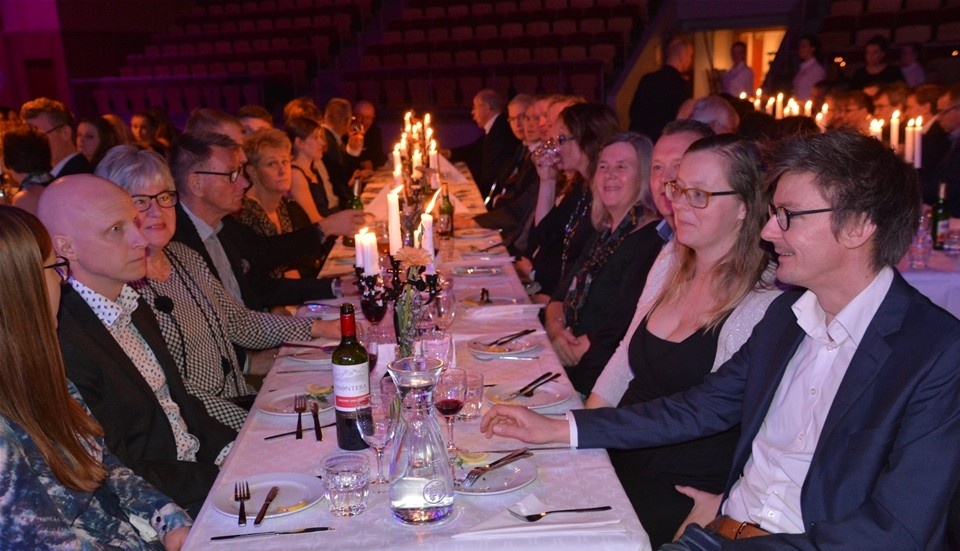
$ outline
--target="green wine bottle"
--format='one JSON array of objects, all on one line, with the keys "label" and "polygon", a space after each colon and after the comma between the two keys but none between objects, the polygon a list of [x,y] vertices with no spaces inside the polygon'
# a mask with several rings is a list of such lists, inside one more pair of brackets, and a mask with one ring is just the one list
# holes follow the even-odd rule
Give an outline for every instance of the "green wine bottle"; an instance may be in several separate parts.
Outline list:
[{"label": "green wine bottle", "polygon": [[345,303],[340,308],[341,341],[332,354],[335,414],[338,446],[344,450],[360,450],[368,447],[357,429],[355,409],[358,399],[370,395],[368,357],[365,349],[356,338],[356,322],[353,304]]},{"label": "green wine bottle", "polygon": [[[360,198],[361,188],[361,181],[359,177],[354,178],[352,198],[347,206],[349,209],[361,211],[363,210],[363,205]],[[355,239],[353,235],[344,235],[342,241],[344,246],[351,247],[355,247]]]},{"label": "green wine bottle", "polygon": [[939,182],[938,199],[932,208],[931,228],[933,248],[937,250],[943,250],[946,238],[949,231],[949,223],[950,219],[946,204],[947,182]]},{"label": "green wine bottle", "polygon": [[444,182],[441,187],[442,188],[441,197],[441,202],[439,208],[439,214],[437,231],[439,235],[445,237],[452,237],[454,228],[453,225],[454,207],[449,196],[448,185]]}]

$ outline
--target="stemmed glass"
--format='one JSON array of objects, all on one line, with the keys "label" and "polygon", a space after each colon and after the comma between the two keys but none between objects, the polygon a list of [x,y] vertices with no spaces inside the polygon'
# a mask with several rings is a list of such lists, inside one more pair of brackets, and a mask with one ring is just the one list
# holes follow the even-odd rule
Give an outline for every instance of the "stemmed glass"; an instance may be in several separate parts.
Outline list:
[{"label": "stemmed glass", "polygon": [[429,315],[434,325],[442,332],[447,332],[454,320],[456,309],[456,297],[453,290],[452,285],[444,284],[434,297],[429,307]]},{"label": "stemmed glass", "polygon": [[438,412],[445,417],[448,430],[448,443],[447,447],[448,455],[455,457],[458,451],[454,441],[454,426],[456,415],[462,410],[466,389],[466,373],[463,369],[455,368],[446,368],[441,374],[434,392],[435,405]]},{"label": "stemmed glass", "polygon": [[370,395],[359,398],[356,404],[356,424],[361,437],[375,451],[377,462],[377,471],[376,478],[369,483],[379,488],[376,492],[381,494],[385,491],[384,486],[390,482],[384,475],[382,468],[382,460],[384,451],[387,445],[393,438],[399,414],[399,405],[397,396],[388,394],[372,393]]}]

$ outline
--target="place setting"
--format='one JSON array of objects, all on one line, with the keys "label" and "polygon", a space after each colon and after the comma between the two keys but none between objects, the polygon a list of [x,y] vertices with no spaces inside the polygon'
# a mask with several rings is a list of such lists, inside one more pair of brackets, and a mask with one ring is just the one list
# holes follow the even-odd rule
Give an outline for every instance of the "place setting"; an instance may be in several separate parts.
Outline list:
[{"label": "place setting", "polygon": [[545,536],[597,534],[603,532],[624,532],[627,528],[622,525],[620,515],[614,507],[605,504],[574,506],[567,504],[545,503],[532,492],[518,502],[510,506],[492,517],[482,521],[468,529],[451,537],[455,539],[511,539],[520,536]]},{"label": "place setting", "polygon": [[567,401],[574,395],[569,385],[557,382],[562,373],[553,373],[548,371],[520,388],[515,384],[500,384],[486,389],[486,399],[491,403],[523,406],[532,409],[540,409],[555,406]]},{"label": "place setting", "polygon": [[[238,518],[238,526],[248,525],[247,515],[253,513],[254,517],[251,524],[258,527],[266,520],[295,514],[309,508],[324,499],[325,491],[323,482],[317,477],[295,472],[260,474],[247,477],[242,480],[224,483],[213,492],[212,505],[219,513]],[[272,535],[266,532],[262,535]]]},{"label": "place setting", "polygon": [[468,341],[466,345],[472,356],[481,361],[504,360],[522,360],[530,361],[540,358],[537,354],[542,348],[540,339],[529,336],[537,332],[537,329],[529,328],[499,338],[491,339],[487,337],[479,338]]}]

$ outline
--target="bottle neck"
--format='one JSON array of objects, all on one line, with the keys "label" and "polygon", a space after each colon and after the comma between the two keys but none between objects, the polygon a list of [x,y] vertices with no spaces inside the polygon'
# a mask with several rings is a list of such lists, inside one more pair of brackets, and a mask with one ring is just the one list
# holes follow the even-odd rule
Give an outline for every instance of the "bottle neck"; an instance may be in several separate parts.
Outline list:
[{"label": "bottle neck", "polygon": [[355,341],[356,339],[356,327],[355,314],[342,314],[340,320],[340,325],[342,338],[342,342]]}]

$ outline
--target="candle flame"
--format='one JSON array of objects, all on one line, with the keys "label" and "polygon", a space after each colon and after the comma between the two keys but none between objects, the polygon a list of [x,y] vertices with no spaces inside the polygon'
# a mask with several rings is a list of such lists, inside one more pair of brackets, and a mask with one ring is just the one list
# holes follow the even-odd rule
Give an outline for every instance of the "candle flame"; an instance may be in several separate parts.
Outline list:
[{"label": "candle flame", "polygon": [[362,227],[359,231],[357,235],[365,235],[369,231],[367,227]]},{"label": "candle flame", "polygon": [[900,117],[900,112],[899,110],[895,110],[892,115],[892,119],[899,119]]},{"label": "candle flame", "polygon": [[921,127],[923,126],[923,118],[922,116],[918,116],[916,119],[916,126]]},{"label": "candle flame", "polygon": [[424,210],[425,213],[429,213],[433,211],[435,203],[439,195],[441,190],[439,189],[438,189],[433,196],[428,204]]}]

